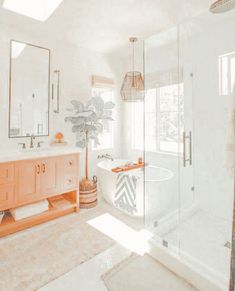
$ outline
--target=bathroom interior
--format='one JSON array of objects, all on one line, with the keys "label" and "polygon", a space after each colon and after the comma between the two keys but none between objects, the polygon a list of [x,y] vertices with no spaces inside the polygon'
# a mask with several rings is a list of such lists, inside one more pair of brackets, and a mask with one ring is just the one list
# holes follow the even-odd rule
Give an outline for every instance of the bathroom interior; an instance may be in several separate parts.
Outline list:
[{"label": "bathroom interior", "polygon": [[235,137],[235,0],[169,0],[127,1],[37,0],[0,0],[0,255],[0,290],[19,290],[60,291],[64,290],[99,291],[141,290],[158,291],[196,290],[209,291],[234,290],[235,274],[234,167]]}]

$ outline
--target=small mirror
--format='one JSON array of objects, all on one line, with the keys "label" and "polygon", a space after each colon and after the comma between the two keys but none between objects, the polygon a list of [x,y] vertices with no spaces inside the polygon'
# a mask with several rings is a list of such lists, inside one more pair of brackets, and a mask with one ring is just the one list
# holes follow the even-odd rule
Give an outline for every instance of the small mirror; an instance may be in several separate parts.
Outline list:
[{"label": "small mirror", "polygon": [[9,117],[9,138],[24,137],[32,135],[37,136],[49,136],[49,106],[50,84],[50,50],[44,48],[29,44],[12,40],[11,43],[10,70],[10,97],[9,108],[10,112]]}]

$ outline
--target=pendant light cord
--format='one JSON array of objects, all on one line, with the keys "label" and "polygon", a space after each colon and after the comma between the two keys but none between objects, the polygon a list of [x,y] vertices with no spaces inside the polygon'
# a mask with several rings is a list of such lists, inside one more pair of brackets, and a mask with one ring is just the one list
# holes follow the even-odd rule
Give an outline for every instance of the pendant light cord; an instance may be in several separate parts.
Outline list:
[{"label": "pendant light cord", "polygon": [[132,42],[133,46],[132,53],[133,53],[132,60],[133,64],[132,62],[132,85],[134,89],[135,86],[135,75],[134,71],[135,67],[134,63],[135,61],[135,41],[133,37]]},{"label": "pendant light cord", "polygon": [[135,43],[133,40],[133,75],[134,73],[134,68],[135,54],[135,49],[134,45],[135,47]]}]

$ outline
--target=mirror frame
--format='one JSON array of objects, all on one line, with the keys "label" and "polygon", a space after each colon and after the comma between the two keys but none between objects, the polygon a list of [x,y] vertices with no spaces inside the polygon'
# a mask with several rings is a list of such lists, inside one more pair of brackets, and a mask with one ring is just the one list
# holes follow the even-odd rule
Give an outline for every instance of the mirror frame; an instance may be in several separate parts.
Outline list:
[{"label": "mirror frame", "polygon": [[16,39],[11,39],[10,42],[10,58],[9,77],[9,109],[8,128],[8,138],[27,138],[31,136],[12,136],[10,135],[11,117],[12,94],[12,59],[11,55],[12,51],[12,43],[15,42],[21,43],[26,45],[34,47],[48,51],[49,60],[48,67],[48,119],[47,117],[48,123],[48,134],[42,135],[38,135],[34,137],[48,137],[50,134],[50,95],[51,89],[50,91],[51,83],[51,50],[47,48],[29,43],[21,41],[15,40]]}]

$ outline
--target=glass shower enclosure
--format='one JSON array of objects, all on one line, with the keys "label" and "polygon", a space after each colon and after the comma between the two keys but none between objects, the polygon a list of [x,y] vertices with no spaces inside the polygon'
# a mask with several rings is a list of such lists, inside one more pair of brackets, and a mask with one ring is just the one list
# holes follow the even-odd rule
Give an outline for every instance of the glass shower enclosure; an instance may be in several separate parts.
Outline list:
[{"label": "glass shower enclosure", "polygon": [[226,290],[228,285],[230,272],[232,225],[234,190],[234,134],[235,86],[235,10],[225,14],[215,15],[207,13],[146,39],[144,52],[146,93],[145,98],[145,159],[149,166],[145,172],[145,223],[154,235],[154,242],[172,251],[181,259],[200,268],[203,272],[217,279]]}]

